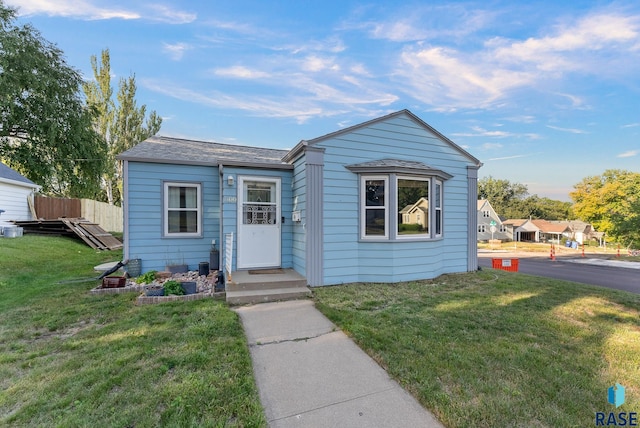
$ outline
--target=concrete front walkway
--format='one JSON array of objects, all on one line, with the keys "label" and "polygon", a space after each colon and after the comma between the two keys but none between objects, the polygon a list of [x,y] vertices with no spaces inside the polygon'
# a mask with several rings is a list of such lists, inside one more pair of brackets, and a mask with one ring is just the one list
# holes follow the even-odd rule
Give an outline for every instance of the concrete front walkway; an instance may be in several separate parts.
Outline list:
[{"label": "concrete front walkway", "polygon": [[233,309],[240,315],[250,347],[256,381],[267,419],[271,427],[440,427],[443,426],[409,394],[405,391],[378,365],[316,309],[311,300],[299,300],[240,307]]}]

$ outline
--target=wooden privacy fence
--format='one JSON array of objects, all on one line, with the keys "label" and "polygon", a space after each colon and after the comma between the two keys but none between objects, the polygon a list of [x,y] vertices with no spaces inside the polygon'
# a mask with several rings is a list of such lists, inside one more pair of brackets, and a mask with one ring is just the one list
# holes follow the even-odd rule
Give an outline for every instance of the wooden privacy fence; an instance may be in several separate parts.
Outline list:
[{"label": "wooden privacy fence", "polygon": [[88,199],[56,198],[36,195],[34,199],[35,211],[38,219],[42,219],[49,220],[61,218],[83,218],[93,223],[99,224],[103,229],[112,232],[123,232],[123,212],[121,207],[110,205],[106,203]]}]

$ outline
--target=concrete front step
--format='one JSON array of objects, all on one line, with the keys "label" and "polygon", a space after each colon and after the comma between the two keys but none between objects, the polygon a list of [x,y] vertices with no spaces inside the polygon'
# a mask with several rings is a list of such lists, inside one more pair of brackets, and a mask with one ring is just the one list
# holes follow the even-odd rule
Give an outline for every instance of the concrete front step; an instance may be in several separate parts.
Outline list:
[{"label": "concrete front step", "polygon": [[226,283],[226,291],[242,291],[257,290],[274,289],[289,288],[306,287],[307,283],[306,278],[291,269],[280,269],[278,273],[252,274],[251,271],[239,271],[233,272],[231,280]]},{"label": "concrete front step", "polygon": [[226,291],[258,291],[272,289],[298,288],[307,286],[307,283],[306,279],[281,279],[269,277],[270,278],[257,278],[253,280],[256,282],[243,282],[239,281],[234,277],[232,282],[228,282],[226,285]]},{"label": "concrete front step", "polygon": [[243,290],[231,291],[227,287],[226,296],[226,300],[228,304],[235,305],[252,304],[270,302],[308,298],[312,296],[311,290],[305,286],[298,287],[274,288],[255,290]]}]

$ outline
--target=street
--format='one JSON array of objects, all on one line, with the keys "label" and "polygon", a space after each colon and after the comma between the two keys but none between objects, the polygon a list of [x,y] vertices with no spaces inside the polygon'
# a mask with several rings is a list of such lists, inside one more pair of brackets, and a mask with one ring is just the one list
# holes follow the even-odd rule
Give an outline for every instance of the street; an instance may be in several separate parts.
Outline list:
[{"label": "street", "polygon": [[[492,268],[492,258],[518,258],[519,266],[518,272],[526,274],[546,277],[600,286],[640,294],[640,269],[633,269],[639,264],[630,262],[628,268],[619,266],[625,266],[625,262],[618,262],[615,266],[584,263],[586,259],[560,257],[553,261],[549,257],[504,253],[479,253],[478,261],[481,268]],[[596,262],[607,263],[599,259],[590,259]]]}]

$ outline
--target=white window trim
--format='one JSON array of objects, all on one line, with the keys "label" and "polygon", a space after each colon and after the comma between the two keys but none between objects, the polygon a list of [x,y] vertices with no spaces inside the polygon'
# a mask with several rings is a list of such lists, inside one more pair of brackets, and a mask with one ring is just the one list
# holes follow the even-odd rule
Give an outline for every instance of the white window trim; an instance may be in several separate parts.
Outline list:
[{"label": "white window trim", "polygon": [[[406,242],[425,241],[442,239],[444,235],[445,224],[444,217],[444,181],[435,176],[431,176],[404,174],[371,174],[361,173],[359,183],[360,200],[359,217],[360,240],[368,242]],[[399,212],[397,197],[399,179],[405,179],[429,182],[429,232],[424,234],[408,235],[399,235],[397,231],[398,225],[398,221],[397,216],[390,215],[391,212]],[[385,184],[385,235],[373,235],[369,236],[365,235],[366,229],[366,195],[365,182],[368,180],[383,180]],[[436,226],[435,219],[436,211],[435,204],[431,203],[433,192],[435,192],[436,183],[440,185],[441,233],[436,234]]]},{"label": "white window trim", "polygon": [[[433,221],[433,234],[434,238],[441,238],[444,233],[444,223],[443,204],[444,206],[443,194],[444,184],[442,180],[437,179],[433,178],[434,190],[434,194],[439,200],[440,204],[439,208],[434,202]],[[438,233],[436,223],[437,215],[437,211],[440,211],[440,233]],[[435,195],[436,189],[438,189],[439,185],[439,194]]]},{"label": "white window trim", "polygon": [[[197,238],[202,237],[202,216],[203,212],[202,201],[202,183],[196,182],[164,181],[163,184],[163,210],[162,214],[163,220],[163,237],[168,238]],[[169,218],[168,214],[169,210],[168,203],[169,187],[192,187],[197,189],[197,231],[194,233],[187,233],[181,232],[175,233],[169,233],[168,228]]]},{"label": "white window trim", "polygon": [[[420,240],[420,241],[433,239],[433,236],[435,224],[434,217],[435,211],[431,202],[431,197],[434,181],[432,177],[405,175],[397,175],[394,181],[395,189],[394,193],[395,197],[394,205],[397,206],[398,192],[398,180],[408,180],[428,182],[429,199],[428,200],[429,204],[428,233],[400,235],[398,230],[397,217],[392,221],[395,232],[395,241],[413,241]],[[397,207],[395,211],[399,211],[402,207]]]},{"label": "white window trim", "polygon": [[[360,236],[362,240],[372,241],[389,240],[389,233],[390,227],[389,220],[389,204],[390,200],[389,193],[389,175],[361,175],[360,180]],[[385,225],[384,235],[366,235],[366,213],[367,209],[383,209],[381,208],[367,208],[366,203],[366,194],[365,183],[369,180],[380,180],[384,181],[385,189],[385,202],[383,207],[384,211]]]}]

